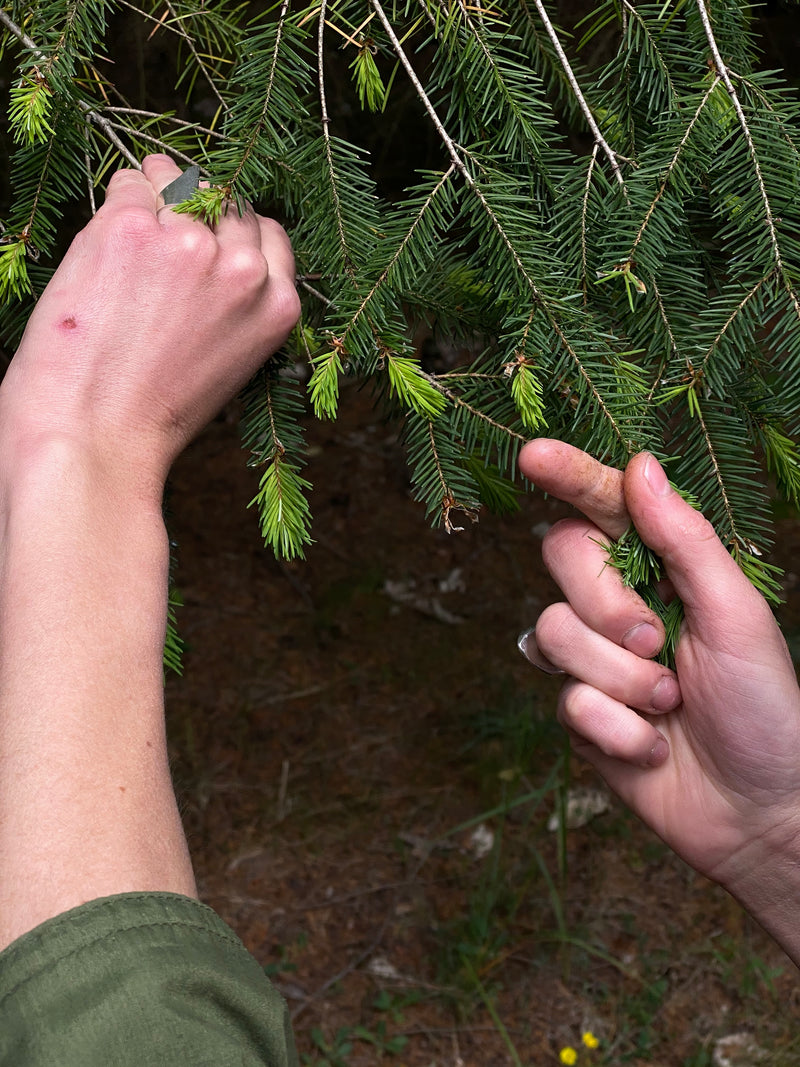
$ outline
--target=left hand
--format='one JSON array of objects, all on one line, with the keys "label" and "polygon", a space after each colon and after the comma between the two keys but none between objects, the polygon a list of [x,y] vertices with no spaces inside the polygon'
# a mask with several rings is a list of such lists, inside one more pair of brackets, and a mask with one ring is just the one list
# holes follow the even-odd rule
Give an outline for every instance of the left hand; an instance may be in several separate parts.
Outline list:
[{"label": "left hand", "polygon": [[[632,458],[624,474],[612,471],[567,445],[542,439],[525,446],[519,459],[522,472],[541,488],[571,502],[600,524],[574,518],[555,525],[547,534],[543,549],[546,564],[569,602],[548,607],[536,624],[536,641],[547,659],[570,675],[559,700],[559,718],[570,731],[576,750],[595,766],[624,801],[686,861],[736,894],[796,954],[800,940],[789,932],[798,925],[775,912],[773,893],[796,864],[800,825],[800,693],[789,653],[768,605],[737,566],[708,521],[671,488],[659,463],[646,453]],[[685,618],[676,652],[676,674],[653,661],[663,638],[663,628],[633,590],[622,585],[619,573],[607,564],[603,534],[619,535],[630,520],[663,561],[666,574],[684,604]]]},{"label": "left hand", "polygon": [[181,172],[166,155],[145,158],[142,172],[122,169],[111,178],[103,206],[76,238],[37,304],[0,392],[0,425],[21,439],[65,435],[129,471],[162,482],[173,459],[284,341],[299,315],[299,302],[295,291],[293,255],[287,236],[277,222],[258,216],[249,205],[240,217],[234,204],[214,228],[164,206],[159,192]]}]

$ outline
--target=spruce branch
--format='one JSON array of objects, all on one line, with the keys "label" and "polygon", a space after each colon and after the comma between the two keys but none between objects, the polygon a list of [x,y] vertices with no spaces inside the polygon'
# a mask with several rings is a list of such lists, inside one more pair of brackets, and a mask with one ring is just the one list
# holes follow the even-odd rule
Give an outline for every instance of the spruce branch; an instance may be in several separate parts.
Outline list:
[{"label": "spruce branch", "polygon": [[96,215],[97,208],[94,190],[94,185],[91,162],[91,158],[88,149],[84,153],[84,161],[86,178],[87,196],[89,203],[92,216]]},{"label": "spruce branch", "polygon": [[630,0],[622,0],[621,8],[622,30],[623,36],[627,37],[629,30],[629,17],[636,22],[646,39],[653,55],[657,58],[660,69],[668,86],[673,103],[677,107],[679,103],[679,94],[675,86],[673,76],[666,58],[653,37],[649,26],[641,13]]},{"label": "spruce branch", "polygon": [[350,320],[342,339],[345,348],[350,333],[356,326],[369,305],[376,297],[389,278],[394,267],[403,256],[410,242],[414,236],[425,215],[442,189],[446,186],[455,170],[455,164],[451,163],[450,167],[443,173],[440,179],[432,189],[415,215],[410,226],[399,243],[387,264],[380,273],[354,313],[350,316]]},{"label": "spruce branch", "polygon": [[604,417],[612,428],[615,436],[627,451],[628,445],[625,436],[609,407],[574,348],[570,343],[552,310],[540,291],[538,286],[525,266],[516,247],[504,228],[482,189],[474,179],[461,156],[456,145],[447,132],[414,70],[381,5],[380,0],[371,0],[397,55],[449,153],[451,160],[469,188],[478,199],[484,211],[510,254],[517,269],[524,280],[534,300],[544,309],[551,327],[575,366],[576,371],[586,384]]},{"label": "spruce branch", "polygon": [[721,76],[717,74],[704,94],[685,130],[666,169],[664,176],[653,200],[649,206],[632,243],[627,259],[630,262],[634,260],[636,252],[655,209],[662,198],[668,186],[676,166],[690,139],[692,132],[714,91],[721,80]]},{"label": "spruce branch", "polygon": [[588,270],[587,239],[587,221],[588,207],[592,178],[596,162],[599,145],[595,142],[589,160],[581,205],[581,229],[580,233],[581,255],[581,280],[584,308],[588,302]]},{"label": "spruce branch", "polygon": [[441,492],[441,521],[447,533],[463,532],[463,527],[454,525],[450,516],[455,509],[467,515],[474,523],[477,517],[475,504],[459,501],[446,481],[434,434],[433,422],[429,422],[428,427],[429,445],[434,459]]},{"label": "spruce branch", "polygon": [[[711,466],[718,493],[721,500],[728,529],[724,530],[718,530],[723,540],[734,550],[743,543],[744,539],[737,533],[738,523],[727,491],[726,480],[723,476],[714,444],[706,422],[703,416],[700,403],[695,394],[692,402],[693,416],[697,421],[701,429],[702,436]],[[723,536],[727,531],[728,537]]]},{"label": "spruce branch", "polygon": [[[110,142],[134,169],[141,169],[141,165],[116,134],[109,121],[87,103],[79,99],[73,102],[83,111],[88,121],[99,128]],[[4,8],[0,8],[0,23],[28,49],[37,61],[48,66],[48,59],[33,40],[15,23]]]},{"label": "spruce branch", "polygon": [[[160,151],[180,159],[188,165],[197,165],[194,157],[189,155],[163,139],[148,133],[142,129],[138,129],[131,133],[130,128],[120,123],[109,120],[108,125],[109,129],[128,133],[133,139],[141,141],[152,146]],[[204,176],[209,177],[210,171],[201,165],[200,170]]]},{"label": "spruce branch", "polygon": [[800,319],[800,302],[790,281],[785,272],[781,249],[770,199],[763,176],[761,165],[750,128],[740,99],[718,47],[706,6],[705,0],[696,0],[696,5],[710,49],[717,73],[724,85],[731,100],[751,158],[763,206],[765,219],[777,268],[798,318]]},{"label": "spruce branch", "polygon": [[523,444],[529,440],[529,436],[518,433],[506,425],[492,418],[474,405],[469,403],[453,390],[447,387],[443,382],[450,379],[485,380],[499,380],[500,375],[483,375],[470,372],[437,376],[420,369],[419,373],[439,392],[456,407],[461,409],[474,418],[488,425],[493,430],[507,437],[511,440]]},{"label": "spruce branch", "polygon": [[601,149],[608,160],[617,182],[624,190],[625,182],[619,164],[620,158],[624,162],[630,162],[613,150],[603,136],[592,111],[587,102],[564,50],[554,26],[542,0],[532,0],[549,36],[576,100],[592,133],[596,145]]},{"label": "spruce branch", "polygon": [[256,151],[259,139],[269,117],[279,58],[281,44],[289,8],[289,0],[283,0],[279,15],[275,42],[271,58],[267,87],[263,99],[258,117],[251,127],[246,143],[235,168],[227,183],[233,189]]},{"label": "spruce branch", "polygon": [[[670,350],[674,356],[678,356],[678,347],[672,325],[669,320],[662,296],[657,283],[654,279],[651,284],[655,299],[659,316],[667,334]],[[653,378],[651,387],[648,392],[646,402],[648,407],[653,404],[656,393],[660,386],[668,360],[666,352],[659,362],[657,369]]]},{"label": "spruce branch", "polygon": [[734,323],[745,310],[750,302],[759,294],[761,290],[778,272],[777,265],[771,272],[758,279],[754,285],[750,288],[732,310],[724,323],[711,342],[704,354],[700,368],[700,372],[704,374],[710,358],[716,352]]},{"label": "spruce branch", "polygon": [[201,134],[208,138],[224,141],[228,140],[225,134],[201,124],[183,119],[173,114],[155,112],[139,108],[115,105],[105,105],[101,110],[101,114],[108,115],[128,115],[134,118],[144,120],[157,120],[161,122],[165,122],[185,130]]},{"label": "spruce branch", "polygon": [[217,99],[223,112],[227,112],[229,108],[228,103],[220,92],[203,59],[198,52],[193,39],[180,23],[180,19],[171,0],[163,0],[172,18],[174,25],[171,27],[187,45],[199,69],[203,75],[212,92]]},{"label": "spruce branch", "polygon": [[319,97],[321,114],[321,122],[325,148],[325,153],[336,224],[345,268],[352,280],[355,275],[355,268],[350,255],[349,245],[342,216],[342,209],[333,154],[326,94],[324,64],[324,32],[326,21],[327,0],[320,0],[317,49]]}]

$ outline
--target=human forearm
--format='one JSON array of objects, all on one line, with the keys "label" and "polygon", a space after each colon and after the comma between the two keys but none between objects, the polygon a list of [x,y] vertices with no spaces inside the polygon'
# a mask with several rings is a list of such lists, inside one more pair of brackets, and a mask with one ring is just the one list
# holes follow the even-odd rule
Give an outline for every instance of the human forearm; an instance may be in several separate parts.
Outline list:
[{"label": "human forearm", "polygon": [[162,205],[159,191],[178,176],[178,167],[163,155],[145,158],[141,171],[121,171],[111,178],[103,206],[78,236],[38,301],[0,391],[0,944],[65,908],[99,896],[140,888],[194,892],[193,878],[168,772],[164,734],[161,660],[165,625],[168,547],[160,512],[162,483],[179,452],[285,340],[298,315],[294,262],[287,236],[277,224],[233,203],[212,228]]},{"label": "human forearm", "polygon": [[191,869],[171,787],[164,741],[162,655],[165,620],[168,547],[157,497],[131,491],[105,460],[73,438],[28,440],[19,436],[4,449],[0,474],[0,512],[3,533],[0,548],[0,943],[4,944],[46,918],[93,897],[135,889],[194,890]]}]

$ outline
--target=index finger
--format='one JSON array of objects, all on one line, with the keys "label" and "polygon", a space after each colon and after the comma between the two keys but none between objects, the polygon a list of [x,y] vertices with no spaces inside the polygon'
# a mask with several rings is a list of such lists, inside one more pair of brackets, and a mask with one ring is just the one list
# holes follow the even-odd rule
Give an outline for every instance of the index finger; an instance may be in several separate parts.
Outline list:
[{"label": "index finger", "polygon": [[104,202],[100,210],[107,214],[112,210],[119,209],[143,208],[154,214],[156,207],[156,191],[143,172],[131,169],[120,169],[112,175],[107,187]]},{"label": "index finger", "polygon": [[521,450],[518,463],[521,473],[537,487],[565,502],[574,505],[596,526],[613,539],[617,539],[629,528],[631,520],[625,504],[623,471],[605,465],[574,446],[552,439],[540,438],[527,443]]}]

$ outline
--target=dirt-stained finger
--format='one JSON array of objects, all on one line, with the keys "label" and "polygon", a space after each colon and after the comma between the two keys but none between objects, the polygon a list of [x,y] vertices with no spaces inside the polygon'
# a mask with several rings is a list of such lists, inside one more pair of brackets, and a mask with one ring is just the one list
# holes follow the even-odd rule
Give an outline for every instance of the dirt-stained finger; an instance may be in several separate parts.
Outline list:
[{"label": "dirt-stained finger", "polygon": [[576,507],[601,530],[614,539],[620,537],[630,525],[623,489],[623,471],[604,465],[576,447],[552,439],[542,438],[527,443],[520,452],[519,465],[522,474],[538,488]]}]

